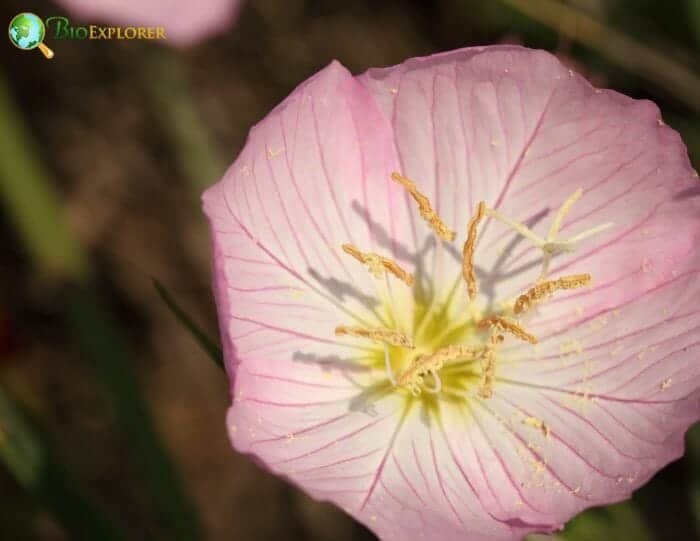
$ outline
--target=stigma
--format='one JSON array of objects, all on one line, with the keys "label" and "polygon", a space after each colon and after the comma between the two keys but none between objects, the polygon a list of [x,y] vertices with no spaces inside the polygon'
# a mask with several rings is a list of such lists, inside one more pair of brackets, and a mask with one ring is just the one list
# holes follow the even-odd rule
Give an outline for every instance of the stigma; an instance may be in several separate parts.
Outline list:
[{"label": "stigma", "polygon": [[[466,236],[462,249],[461,278],[464,287],[462,297],[465,310],[448,316],[447,306],[438,307],[433,299],[426,303],[419,298],[420,289],[413,274],[385,255],[365,251],[351,244],[342,244],[342,250],[364,266],[374,278],[384,280],[389,291],[388,280],[395,278],[411,289],[416,299],[415,306],[421,308],[413,335],[395,323],[396,328],[339,325],[335,329],[336,336],[366,341],[376,346],[377,368],[383,370],[387,385],[411,399],[419,398],[423,395],[439,397],[443,392],[470,394],[486,399],[492,398],[498,379],[498,362],[501,355],[500,348],[506,337],[532,345],[538,344],[538,337],[529,331],[521,318],[539,303],[545,302],[557,292],[590,286],[593,277],[586,273],[549,278],[551,261],[554,256],[575,251],[579,243],[612,227],[611,223],[602,224],[562,240],[559,235],[565,217],[584,193],[579,188],[561,204],[544,238],[538,235],[525,225],[503,214],[483,201],[478,202],[465,228]],[[489,302],[485,307],[479,304],[477,279],[475,268],[479,226],[486,220],[493,220],[513,231],[541,251],[541,266],[537,279],[510,302]],[[416,204],[418,212],[440,241],[453,242],[458,234],[448,227],[438,214],[427,196],[420,192],[414,182],[398,172],[393,172],[391,179],[405,188]],[[393,313],[389,321],[397,322],[407,320]],[[443,285],[432,283],[433,290]],[[388,311],[396,309],[391,301]]]}]

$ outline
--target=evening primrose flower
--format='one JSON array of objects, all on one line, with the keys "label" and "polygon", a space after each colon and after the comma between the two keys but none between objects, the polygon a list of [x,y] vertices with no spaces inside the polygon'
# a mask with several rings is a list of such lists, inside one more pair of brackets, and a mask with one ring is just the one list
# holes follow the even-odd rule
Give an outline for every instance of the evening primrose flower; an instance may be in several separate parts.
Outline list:
[{"label": "evening primrose flower", "polygon": [[624,500],[663,466],[682,455],[684,432],[700,415],[699,269],[700,199],[690,196],[699,185],[677,133],[664,124],[654,104],[593,87],[546,52],[508,46],[465,49],[408,61],[396,67],[371,70],[355,78],[336,61],[305,82],[253,129],[243,150],[222,180],[203,195],[213,237],[215,294],[233,402],[226,420],[233,446],[318,499],[333,501],[384,539],[505,540],[557,529],[583,508]]},{"label": "evening primrose flower", "polygon": [[148,1],[120,0],[56,0],[74,15],[82,20],[94,22],[107,22],[127,26],[161,27],[165,29],[166,43],[181,46],[193,45],[211,36],[222,33],[232,25],[239,12],[241,0],[209,0],[205,3],[201,3],[184,0],[152,0]]}]

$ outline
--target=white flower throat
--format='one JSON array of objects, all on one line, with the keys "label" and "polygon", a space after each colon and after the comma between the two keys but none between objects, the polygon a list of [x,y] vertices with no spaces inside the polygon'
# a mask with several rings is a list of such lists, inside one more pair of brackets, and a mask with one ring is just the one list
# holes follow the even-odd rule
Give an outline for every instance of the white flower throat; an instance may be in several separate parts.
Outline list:
[{"label": "white flower throat", "polygon": [[[594,227],[565,240],[557,239],[564,218],[584,192],[579,188],[559,208],[545,238],[541,238],[526,226],[505,216],[482,201],[477,204],[474,215],[467,225],[467,237],[462,249],[462,276],[466,291],[463,314],[456,318],[449,315],[449,305],[459,297],[455,286],[442,307],[415,297],[414,319],[417,323],[411,335],[395,323],[395,328],[378,327],[336,326],[335,335],[350,336],[378,344],[377,357],[384,367],[390,388],[417,398],[427,395],[460,396],[471,387],[484,399],[492,397],[498,362],[498,347],[508,335],[535,345],[538,338],[527,331],[521,319],[527,312],[559,290],[567,290],[588,286],[592,280],[589,274],[568,275],[552,279],[548,277],[551,260],[556,254],[574,251],[578,243],[611,227],[611,222]],[[478,286],[474,262],[474,256],[479,226],[484,219],[493,219],[507,226],[542,251],[541,272],[533,285],[512,301],[496,303],[500,308],[484,315],[476,304]],[[415,277],[391,259],[375,253],[365,252],[350,244],[343,244],[343,251],[367,267],[376,279],[384,281],[388,302],[386,309],[390,321],[400,321],[395,316],[389,280],[398,280],[400,287],[415,287]],[[457,234],[445,225],[433,208],[428,198],[419,192],[412,180],[394,172],[390,177],[405,188],[418,205],[419,213],[439,238],[439,242],[453,242]]]}]

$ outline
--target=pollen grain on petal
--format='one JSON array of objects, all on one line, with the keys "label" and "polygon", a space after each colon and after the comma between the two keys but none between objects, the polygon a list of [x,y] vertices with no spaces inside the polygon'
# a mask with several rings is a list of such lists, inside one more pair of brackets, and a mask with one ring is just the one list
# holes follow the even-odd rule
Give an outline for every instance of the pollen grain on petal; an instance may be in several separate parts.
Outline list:
[{"label": "pollen grain on petal", "polygon": [[518,323],[510,319],[503,317],[494,315],[483,319],[478,325],[483,328],[490,327],[500,331],[507,332],[524,341],[534,344],[538,342],[537,338],[523,329]]},{"label": "pollen grain on petal", "polygon": [[474,299],[478,289],[473,261],[474,250],[477,237],[477,228],[479,223],[485,215],[486,206],[484,201],[480,201],[477,206],[475,213],[468,225],[468,235],[463,248],[463,275],[466,282],[470,299]]},{"label": "pollen grain on petal", "polygon": [[519,314],[527,310],[533,303],[546,297],[559,290],[568,290],[588,286],[591,281],[591,275],[587,273],[581,274],[565,276],[554,280],[547,280],[539,283],[532,287],[526,292],[517,298],[514,308],[514,313]]},{"label": "pollen grain on petal", "polygon": [[410,349],[415,348],[413,340],[403,332],[393,329],[389,329],[381,327],[373,328],[354,327],[341,325],[335,328],[335,336],[351,336],[368,339],[379,343],[402,347]]},{"label": "pollen grain on petal", "polygon": [[362,264],[366,264],[369,270],[375,277],[380,278],[383,276],[385,271],[390,273],[410,287],[414,285],[414,276],[392,260],[374,253],[368,252],[363,252],[351,244],[342,244],[343,251],[350,255]]},{"label": "pollen grain on petal", "polygon": [[522,420],[523,424],[530,426],[537,429],[541,430],[544,436],[547,437],[550,435],[550,430],[549,426],[540,419],[533,417],[527,417]]},{"label": "pollen grain on petal", "polygon": [[428,222],[439,237],[444,240],[449,241],[455,241],[456,233],[448,228],[442,221],[433,208],[428,198],[423,194],[419,192],[414,182],[397,172],[393,172],[391,175],[392,180],[403,186],[410,194],[418,205],[421,217]]}]

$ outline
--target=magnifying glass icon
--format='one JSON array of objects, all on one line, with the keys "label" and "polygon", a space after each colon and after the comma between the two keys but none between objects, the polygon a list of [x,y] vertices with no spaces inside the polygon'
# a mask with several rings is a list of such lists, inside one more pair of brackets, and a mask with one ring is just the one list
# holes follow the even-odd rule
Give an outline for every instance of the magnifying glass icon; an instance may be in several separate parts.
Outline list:
[{"label": "magnifying glass icon", "polygon": [[46,33],[45,26],[41,18],[32,13],[26,12],[17,15],[11,20],[8,31],[10,41],[18,48],[24,50],[30,50],[38,48],[47,59],[54,58],[54,52],[47,46],[43,42]]}]

